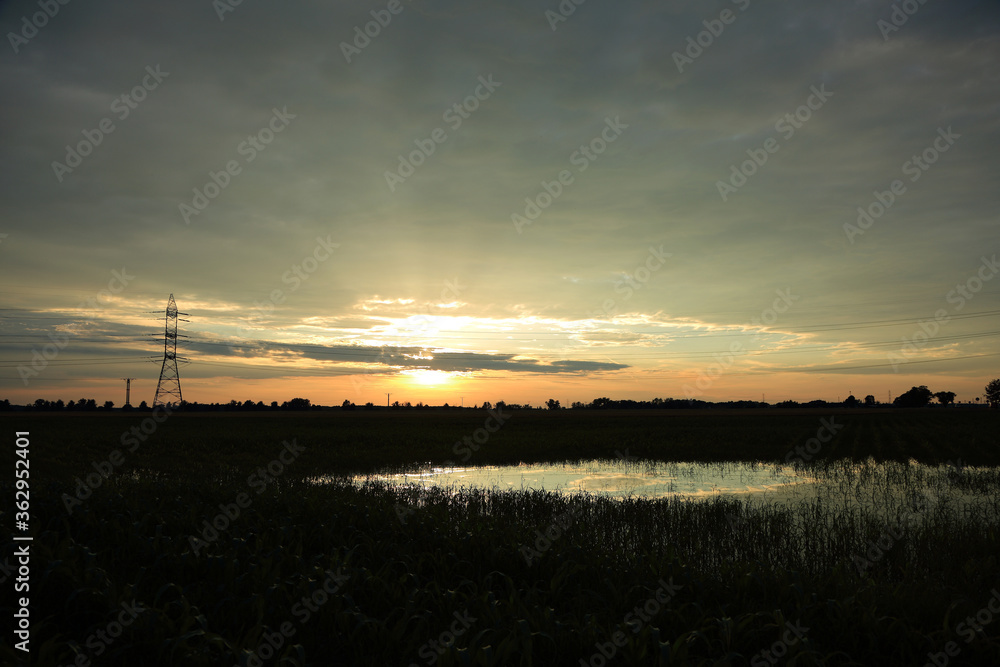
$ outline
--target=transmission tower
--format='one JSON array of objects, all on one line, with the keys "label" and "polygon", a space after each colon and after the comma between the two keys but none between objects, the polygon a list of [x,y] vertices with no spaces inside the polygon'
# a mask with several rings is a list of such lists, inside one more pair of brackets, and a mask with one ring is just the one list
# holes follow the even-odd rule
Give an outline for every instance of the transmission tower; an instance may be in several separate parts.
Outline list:
[{"label": "transmission tower", "polygon": [[125,377],[127,378],[120,378],[126,382],[126,396],[125,407],[131,407],[130,402],[130,384],[132,380],[137,378],[131,378]]},{"label": "transmission tower", "polygon": [[155,396],[153,406],[164,405],[179,403],[183,400],[182,396],[176,356],[177,332],[178,321],[188,322],[184,319],[179,320],[178,315],[187,315],[187,313],[179,313],[172,293],[170,294],[165,315],[164,348],[164,356]]}]

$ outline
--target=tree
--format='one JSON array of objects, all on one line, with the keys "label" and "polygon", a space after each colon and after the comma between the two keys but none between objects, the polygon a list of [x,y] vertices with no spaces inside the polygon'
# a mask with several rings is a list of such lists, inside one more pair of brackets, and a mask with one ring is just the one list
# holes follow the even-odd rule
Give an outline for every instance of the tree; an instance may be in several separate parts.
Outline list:
[{"label": "tree", "polygon": [[856,407],[860,403],[852,393],[844,402],[845,406],[850,407]]},{"label": "tree", "polygon": [[349,399],[345,399],[340,407],[344,410],[351,410],[355,409],[355,404],[349,401]]},{"label": "tree", "polygon": [[864,401],[864,406],[875,406],[876,402],[875,396],[870,394],[865,396]]},{"label": "tree", "polygon": [[553,399],[547,399],[546,405],[549,410],[556,410],[560,409],[560,401]]},{"label": "tree", "polygon": [[105,410],[109,410],[113,409],[114,405],[114,402],[110,400],[104,402],[103,409]]},{"label": "tree", "polygon": [[139,407],[140,410],[149,410],[147,402],[143,400],[140,404]]},{"label": "tree", "polygon": [[985,388],[986,397],[991,407],[996,408],[1000,407],[1000,379],[994,379],[987,384]]},{"label": "tree", "polygon": [[922,407],[927,405],[933,395],[927,387],[922,385],[918,387],[915,386],[906,392],[894,399],[893,404],[900,407]]},{"label": "tree", "polygon": [[939,391],[941,392],[936,392],[933,396],[938,400],[940,404],[946,406],[954,402],[956,395],[954,392],[948,391]]}]

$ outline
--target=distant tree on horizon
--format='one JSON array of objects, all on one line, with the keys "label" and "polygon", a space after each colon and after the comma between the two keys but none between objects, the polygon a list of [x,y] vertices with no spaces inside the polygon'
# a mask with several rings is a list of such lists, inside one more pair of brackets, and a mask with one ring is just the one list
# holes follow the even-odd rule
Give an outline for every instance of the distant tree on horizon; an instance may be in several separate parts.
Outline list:
[{"label": "distant tree on horizon", "polygon": [[955,392],[947,391],[940,391],[933,394],[934,398],[938,400],[940,404],[946,406],[953,403],[956,396]]},{"label": "distant tree on horizon", "polygon": [[546,407],[550,410],[557,410],[561,408],[559,400],[549,398],[546,402]]},{"label": "distant tree on horizon", "polygon": [[928,404],[933,395],[931,391],[924,384],[918,387],[916,385],[906,392],[894,399],[893,404],[900,407],[923,407]]},{"label": "distant tree on horizon", "polygon": [[991,407],[996,408],[1000,407],[1000,379],[994,379],[987,384],[985,388],[986,399]]}]

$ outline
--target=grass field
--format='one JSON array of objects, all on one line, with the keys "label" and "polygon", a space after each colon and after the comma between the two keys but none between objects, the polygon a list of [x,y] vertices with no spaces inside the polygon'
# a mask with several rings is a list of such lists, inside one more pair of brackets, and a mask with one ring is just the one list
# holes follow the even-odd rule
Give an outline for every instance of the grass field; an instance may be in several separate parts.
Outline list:
[{"label": "grass field", "polygon": [[[445,411],[356,411],[350,412],[172,414],[157,424],[145,413],[88,414],[0,413],[0,422],[10,431],[31,431],[33,443],[32,459],[39,478],[69,480],[92,470],[92,462],[106,460],[114,449],[120,450],[125,462],[115,470],[150,469],[169,475],[212,477],[254,468],[276,456],[283,441],[294,439],[306,449],[291,474],[360,473],[424,463],[464,462],[453,446],[483,427],[490,413],[483,410]],[[628,449],[630,456],[668,461],[784,461],[789,451],[815,436],[825,418],[844,426],[819,452],[817,457],[908,461],[911,457],[925,463],[962,462],[967,465],[1000,466],[1000,432],[997,413],[986,410],[930,410],[760,411],[523,411],[503,412],[504,423],[465,462],[472,466],[608,458]],[[156,428],[149,436],[142,431],[144,421]]]},{"label": "grass field", "polygon": [[[1000,441],[994,412],[953,410],[729,413],[513,412],[498,429],[483,410],[456,412],[355,412],[172,415],[136,443],[121,437],[148,417],[139,413],[87,415],[4,414],[0,419],[7,432],[29,431],[32,480],[32,665],[570,665],[637,664],[759,665],[924,664],[1000,664]],[[302,480],[317,475],[364,473],[451,460],[473,465],[631,457],[661,460],[782,461],[815,438],[807,466],[838,481],[846,494],[873,499],[848,510],[820,499],[797,507],[772,506],[729,497],[695,504],[674,499],[625,501],[537,492],[423,490],[339,481],[318,487]],[[955,464],[930,477],[904,464],[909,460]],[[911,501],[930,489],[935,503],[918,509]],[[0,660],[13,663],[20,657],[5,640]],[[8,502],[0,519],[14,532]],[[5,464],[14,469],[13,448],[5,448]],[[844,425],[826,438],[822,424]],[[0,613],[10,619],[13,609],[4,601]]]}]

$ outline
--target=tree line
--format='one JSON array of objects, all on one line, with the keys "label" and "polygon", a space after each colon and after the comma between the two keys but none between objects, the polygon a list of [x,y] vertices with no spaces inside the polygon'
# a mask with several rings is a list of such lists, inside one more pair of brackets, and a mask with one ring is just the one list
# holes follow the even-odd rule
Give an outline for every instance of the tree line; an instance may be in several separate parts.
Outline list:
[{"label": "tree line", "polygon": [[[803,403],[788,400],[773,404],[762,401],[740,400],[736,401],[712,402],[694,399],[656,398],[648,400],[597,398],[588,403],[572,402],[569,409],[581,410],[623,409],[627,410],[720,408],[737,409],[779,407],[783,408],[870,407],[890,405],[878,402],[870,393],[862,401],[851,395],[842,402],[815,400]],[[296,397],[282,403],[247,400],[243,401],[233,400],[227,403],[204,403],[181,401],[179,409],[191,411],[296,411],[325,410],[331,407],[314,404],[307,398]],[[23,406],[14,405],[7,399],[0,400],[0,411],[17,410],[44,411],[109,411],[116,408],[112,400],[99,405],[95,399],[61,400],[51,401],[41,398]],[[893,400],[891,406],[904,408],[928,406],[934,398],[941,406],[953,405],[957,394],[951,391],[932,392],[926,385],[914,386]],[[360,406],[346,399],[339,407],[344,410],[365,409],[369,410],[402,409],[461,409],[447,403],[440,406],[396,401],[387,406],[368,402]],[[543,405],[533,406],[529,403],[520,404],[497,401],[495,405],[488,401],[474,407],[478,409],[519,410],[541,409],[556,410],[564,409],[559,400],[549,399]],[[994,408],[1000,408],[1000,379],[994,379],[985,386],[986,403]],[[123,410],[149,411],[151,407],[143,400],[138,406],[124,405]]]}]

